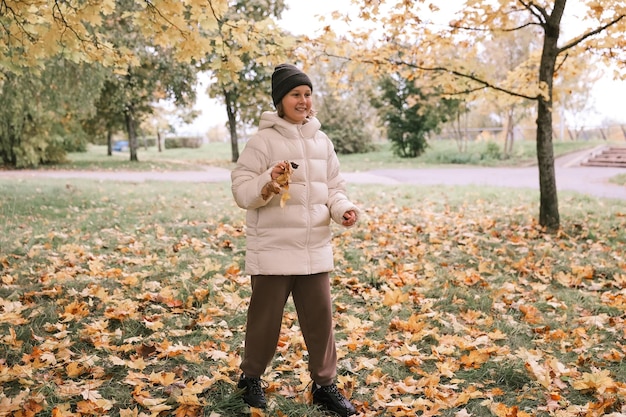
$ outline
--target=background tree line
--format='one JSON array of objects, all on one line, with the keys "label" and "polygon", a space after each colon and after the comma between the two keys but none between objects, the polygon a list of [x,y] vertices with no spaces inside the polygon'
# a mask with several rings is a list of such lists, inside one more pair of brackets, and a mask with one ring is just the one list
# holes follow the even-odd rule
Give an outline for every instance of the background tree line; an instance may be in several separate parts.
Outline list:
[{"label": "background tree line", "polygon": [[558,228],[559,221],[552,146],[552,126],[557,105],[575,111],[585,105],[585,93],[597,62],[619,62],[626,50],[624,36],[626,6],[616,0],[584,3],[585,27],[564,39],[561,32],[567,0],[534,2],[510,1],[497,4],[480,0],[469,1],[445,27],[435,27],[421,17],[438,9],[437,3],[392,1],[361,2],[358,16],[366,24],[339,36],[328,26],[318,38],[293,37],[276,25],[286,6],[283,0],[252,1],[200,0],[158,4],[109,0],[96,3],[78,1],[58,2],[13,0],[0,3],[0,100],[0,157],[6,166],[26,167],[62,161],[66,151],[81,149],[95,139],[111,141],[112,133],[124,131],[130,143],[130,160],[137,160],[137,133],[166,101],[174,103],[180,118],[191,119],[198,72],[209,73],[213,81],[207,94],[222,101],[227,114],[233,161],[238,158],[239,130],[255,125],[262,110],[270,109],[269,80],[273,66],[286,60],[297,62],[315,76],[320,115],[339,152],[366,152],[374,135],[385,133],[399,156],[416,157],[424,151],[429,133],[438,131],[443,123],[458,124],[477,108],[506,127],[505,153],[512,149],[516,124],[531,117],[537,120],[537,150],[541,194],[540,223],[549,228]]}]

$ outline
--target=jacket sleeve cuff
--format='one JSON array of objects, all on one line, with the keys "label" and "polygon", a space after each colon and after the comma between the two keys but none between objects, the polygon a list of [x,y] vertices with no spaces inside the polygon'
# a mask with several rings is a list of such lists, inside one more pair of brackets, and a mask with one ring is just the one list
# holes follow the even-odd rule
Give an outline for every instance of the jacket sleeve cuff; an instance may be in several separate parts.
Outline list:
[{"label": "jacket sleeve cuff", "polygon": [[258,176],[249,179],[248,182],[237,184],[235,193],[235,199],[239,207],[246,209],[254,209],[265,206],[272,198],[273,196],[264,201],[261,195],[262,189],[267,183],[271,181],[271,172],[272,168],[270,168]]},{"label": "jacket sleeve cuff", "polygon": [[354,225],[350,226],[344,226],[345,227],[349,228],[353,227],[359,220],[361,216],[361,212],[359,208],[347,200],[344,204],[337,204],[331,211],[331,217],[334,222],[343,226],[343,216],[347,211],[353,210],[356,215],[356,220]]}]

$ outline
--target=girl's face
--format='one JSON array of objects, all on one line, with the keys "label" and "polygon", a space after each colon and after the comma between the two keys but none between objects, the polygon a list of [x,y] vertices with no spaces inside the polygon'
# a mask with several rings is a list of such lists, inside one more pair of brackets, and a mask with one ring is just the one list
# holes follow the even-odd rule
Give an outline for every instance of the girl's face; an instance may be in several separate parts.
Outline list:
[{"label": "girl's face", "polygon": [[281,103],[284,114],[283,118],[288,121],[295,124],[302,124],[311,111],[312,105],[312,93],[311,88],[307,85],[302,85],[294,88],[282,98]]}]

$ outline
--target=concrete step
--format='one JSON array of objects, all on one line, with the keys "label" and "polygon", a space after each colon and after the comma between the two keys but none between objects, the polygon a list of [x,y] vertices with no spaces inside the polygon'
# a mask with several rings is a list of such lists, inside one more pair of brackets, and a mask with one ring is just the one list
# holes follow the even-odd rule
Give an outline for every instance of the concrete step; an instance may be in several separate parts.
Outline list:
[{"label": "concrete step", "polygon": [[600,153],[592,156],[582,163],[583,166],[608,167],[622,167],[626,168],[626,147],[612,147],[614,146],[603,149]]}]

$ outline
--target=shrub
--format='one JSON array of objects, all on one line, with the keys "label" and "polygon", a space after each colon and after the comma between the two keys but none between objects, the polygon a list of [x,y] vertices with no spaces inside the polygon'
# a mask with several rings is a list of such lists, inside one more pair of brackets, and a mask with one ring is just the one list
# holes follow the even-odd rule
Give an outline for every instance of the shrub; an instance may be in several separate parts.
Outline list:
[{"label": "shrub", "polygon": [[177,137],[175,138],[166,138],[164,141],[164,145],[165,149],[188,148],[200,148],[203,141],[201,137]]}]

